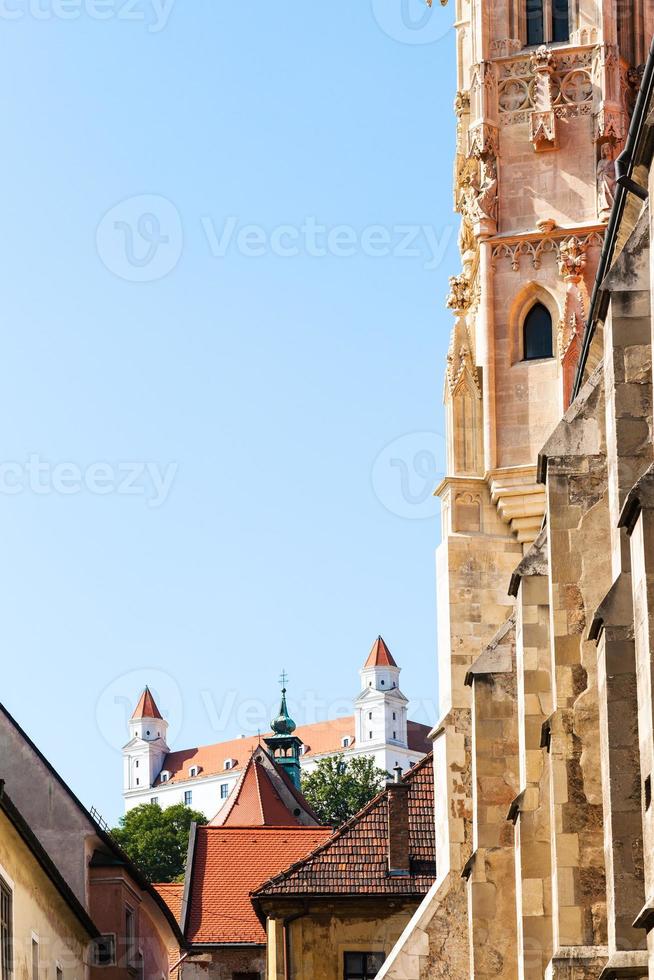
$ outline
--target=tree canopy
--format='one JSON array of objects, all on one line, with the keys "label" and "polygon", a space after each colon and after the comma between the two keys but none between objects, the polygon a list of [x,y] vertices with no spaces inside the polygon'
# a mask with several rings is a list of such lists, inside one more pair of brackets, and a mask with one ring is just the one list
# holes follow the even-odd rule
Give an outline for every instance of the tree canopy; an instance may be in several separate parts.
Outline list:
[{"label": "tree canopy", "polygon": [[365,756],[355,756],[347,760],[342,753],[321,759],[313,771],[302,774],[302,792],[322,822],[337,827],[341,825],[358,811],[383,788],[388,777],[388,773],[377,766],[373,757]]},{"label": "tree canopy", "polygon": [[207,820],[203,814],[179,803],[164,809],[157,803],[144,803],[130,810],[119,819],[119,826],[111,831],[112,836],[147,878],[153,882],[170,882],[181,878],[184,873],[191,822],[206,824]]}]

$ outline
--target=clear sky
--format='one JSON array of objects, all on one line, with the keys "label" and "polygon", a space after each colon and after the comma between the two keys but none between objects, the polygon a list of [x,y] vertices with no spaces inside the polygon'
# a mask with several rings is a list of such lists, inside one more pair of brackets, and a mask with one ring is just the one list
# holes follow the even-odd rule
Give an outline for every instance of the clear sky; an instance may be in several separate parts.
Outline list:
[{"label": "clear sky", "polygon": [[81,797],[112,821],[120,814],[126,714],[147,679],[171,718],[171,739],[178,748],[264,730],[278,696],[278,674],[288,670],[290,704],[298,723],[345,712],[358,689],[358,670],[380,632],[404,670],[402,682],[416,720],[436,721],[434,550],[439,536],[437,509],[429,494],[444,470],[442,387],[451,316],[444,308],[448,276],[459,271],[451,193],[455,86],[452,6],[428,11],[420,0],[295,0],[248,4],[223,0],[1,0],[2,152],[0,156],[0,259],[2,271],[0,374],[0,597],[3,655],[1,699]]}]

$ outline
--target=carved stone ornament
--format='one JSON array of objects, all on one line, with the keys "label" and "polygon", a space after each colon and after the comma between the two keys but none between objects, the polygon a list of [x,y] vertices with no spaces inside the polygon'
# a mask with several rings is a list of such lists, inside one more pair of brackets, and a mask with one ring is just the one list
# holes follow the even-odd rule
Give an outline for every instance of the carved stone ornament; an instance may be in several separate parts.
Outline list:
[{"label": "carved stone ornament", "polygon": [[614,151],[610,142],[601,143],[600,158],[597,165],[597,199],[598,215],[601,220],[608,220],[612,210],[615,198],[617,178],[615,161],[613,157]]},{"label": "carved stone ornament", "polygon": [[534,107],[529,119],[529,136],[535,151],[539,151],[555,149],[557,145],[556,120],[554,109],[555,93],[552,78],[554,70],[554,59],[552,53],[543,45],[530,57],[530,66],[534,76],[532,91],[532,99]]},{"label": "carved stone ornament", "polygon": [[449,277],[450,292],[448,295],[446,302],[447,307],[452,310],[458,315],[465,313],[470,308],[472,297],[471,284],[469,278],[464,274],[456,276]]}]

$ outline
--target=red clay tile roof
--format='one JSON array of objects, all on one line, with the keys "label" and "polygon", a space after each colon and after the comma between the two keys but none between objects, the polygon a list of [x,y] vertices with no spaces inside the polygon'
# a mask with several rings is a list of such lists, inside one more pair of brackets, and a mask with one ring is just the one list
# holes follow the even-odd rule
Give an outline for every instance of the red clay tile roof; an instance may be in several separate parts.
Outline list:
[{"label": "red clay tile roof", "polygon": [[[164,759],[162,769],[170,772],[169,782],[183,782],[190,779],[189,770],[190,766],[200,766],[199,778],[225,773],[224,764],[227,759],[235,759],[237,763],[236,769],[243,769],[262,739],[269,735],[262,735],[243,738],[170,752]],[[354,746],[355,718],[351,715],[299,727],[294,734],[301,740],[306,747],[303,758],[343,752],[342,739],[346,736],[350,738],[350,747]],[[432,747],[427,738],[430,726],[408,721],[408,746],[412,751],[427,753]]]},{"label": "red clay tile roof", "polygon": [[327,839],[332,831],[328,828],[306,827],[291,827],[245,828],[200,826],[197,830],[191,876],[190,907],[186,938],[196,945],[220,943],[250,943],[264,945],[266,941],[265,931],[256,914],[249,895],[269,878],[310,852]]},{"label": "red clay tile roof", "polygon": [[222,808],[218,815],[219,826],[278,826],[287,827],[301,824],[281,799],[262,763],[258,761],[262,753],[261,749],[252,755],[240,780],[228,803]]},{"label": "red clay tile roof", "polygon": [[385,642],[380,635],[372,646],[370,653],[366,662],[364,668],[384,666],[398,667]]},{"label": "red clay tile roof", "polygon": [[178,923],[180,920],[184,883],[164,883],[154,884],[153,887],[163,899],[173,914]]},{"label": "red clay tile roof", "polygon": [[391,877],[388,873],[388,804],[387,791],[382,792],[330,838],[309,855],[261,886],[254,895],[254,899],[286,896],[383,895],[425,895],[436,878],[435,852],[433,758],[429,755],[405,774],[404,780],[410,787],[408,795],[409,823],[410,875],[406,877]]},{"label": "red clay tile roof", "polygon": [[132,716],[132,720],[144,718],[155,718],[163,720],[158,708],[147,685],[141,696]]}]

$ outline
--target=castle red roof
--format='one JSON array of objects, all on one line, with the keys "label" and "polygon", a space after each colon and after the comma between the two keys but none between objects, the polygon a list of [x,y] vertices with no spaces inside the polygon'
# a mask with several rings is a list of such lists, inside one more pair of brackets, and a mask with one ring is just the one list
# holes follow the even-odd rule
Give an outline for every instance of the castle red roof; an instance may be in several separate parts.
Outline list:
[{"label": "castle red roof", "polygon": [[[199,778],[223,773],[226,760],[237,760],[233,770],[245,768],[249,759],[262,740],[272,733],[260,736],[250,736],[213,744],[170,752],[165,758],[161,768],[170,773],[169,782],[183,782],[193,778],[189,776],[189,767],[196,766],[200,767]],[[305,746],[303,758],[340,753],[343,749],[342,741],[345,736],[350,739],[349,748],[355,746],[355,718],[352,715],[298,727],[295,733]],[[429,726],[408,721],[408,747],[412,752],[427,753],[433,748],[427,737],[430,730]]]},{"label": "castle red roof", "polygon": [[380,635],[372,646],[370,653],[366,662],[364,668],[385,666],[388,667],[398,667],[385,642]]},{"label": "castle red roof", "polygon": [[133,713],[131,721],[145,718],[163,719],[148,687],[146,686]]},{"label": "castle red roof", "polygon": [[197,945],[220,943],[246,943],[265,945],[266,939],[265,930],[255,912],[250,896],[263,882],[306,855],[331,836],[331,828],[309,827],[222,827],[202,826],[197,828],[191,873],[189,918],[185,938]]},{"label": "castle red roof", "polygon": [[429,755],[405,774],[404,781],[409,784],[408,799],[410,874],[404,877],[390,876],[388,872],[388,791],[384,790],[332,836],[319,844],[315,850],[261,886],[254,894],[254,899],[295,896],[309,896],[313,897],[347,895],[388,896],[424,896],[436,878],[435,848],[433,757]]}]

